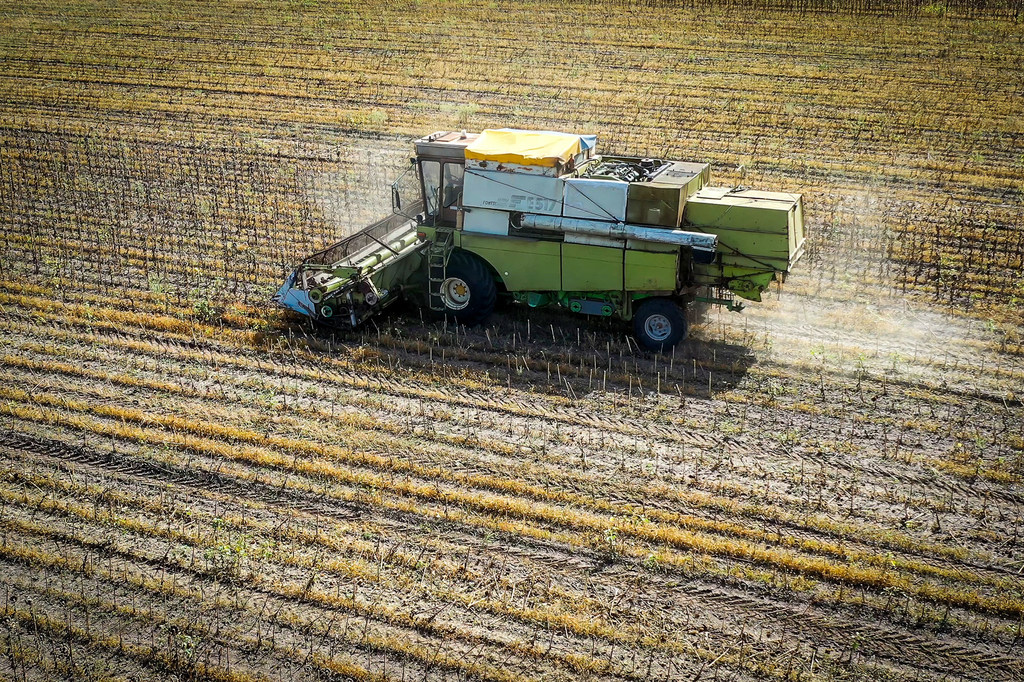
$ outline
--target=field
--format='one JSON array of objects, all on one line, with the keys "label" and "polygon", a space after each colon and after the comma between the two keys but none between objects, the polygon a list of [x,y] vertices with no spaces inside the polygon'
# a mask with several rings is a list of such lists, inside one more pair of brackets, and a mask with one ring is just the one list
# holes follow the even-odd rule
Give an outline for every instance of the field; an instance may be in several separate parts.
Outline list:
[{"label": "field", "polygon": [[[200,2],[24,1],[0,7],[0,676],[4,679],[423,680],[1024,680],[1024,27],[1014,3],[879,4],[866,0],[835,13],[822,2],[510,2],[297,0]],[[404,308],[355,333],[329,335],[269,306],[268,297],[300,258],[384,214],[414,137],[432,130],[507,126],[597,132],[603,150],[710,161],[715,182],[803,192],[811,241],[796,273],[740,314],[711,309],[674,354],[641,353],[620,324],[505,308],[484,328],[445,326]]]}]

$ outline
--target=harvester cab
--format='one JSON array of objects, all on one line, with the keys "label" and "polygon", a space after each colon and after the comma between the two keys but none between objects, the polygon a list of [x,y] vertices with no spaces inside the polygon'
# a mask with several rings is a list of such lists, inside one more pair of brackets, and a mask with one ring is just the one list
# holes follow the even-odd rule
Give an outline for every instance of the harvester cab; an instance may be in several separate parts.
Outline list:
[{"label": "harvester cab", "polygon": [[455,227],[462,207],[462,202],[465,172],[465,148],[479,136],[462,132],[433,135],[416,142],[416,155],[413,161],[420,183],[421,198],[424,210],[422,220],[423,224],[438,227]]},{"label": "harvester cab", "polygon": [[784,277],[801,255],[804,237],[801,195],[709,186],[709,164],[654,158],[598,155],[595,136],[505,129],[480,133],[440,132],[417,140],[410,170],[391,187],[394,214],[305,259],[276,294],[275,301],[321,322],[354,327],[403,296],[462,323],[475,324],[489,317],[499,292],[531,307],[556,305],[577,313],[630,320],[639,343],[652,350],[663,350],[687,335],[686,306],[700,300],[740,309],[737,298],[756,300],[776,277]]}]

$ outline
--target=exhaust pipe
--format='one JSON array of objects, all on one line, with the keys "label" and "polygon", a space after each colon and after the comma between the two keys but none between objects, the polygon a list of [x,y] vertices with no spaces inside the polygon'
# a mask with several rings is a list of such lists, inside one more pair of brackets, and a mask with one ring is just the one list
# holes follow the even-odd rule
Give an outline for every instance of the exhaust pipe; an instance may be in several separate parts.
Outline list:
[{"label": "exhaust pipe", "polygon": [[690,247],[695,250],[715,253],[717,246],[717,235],[628,224],[623,223],[531,214],[522,214],[517,221],[513,219],[513,228],[596,236],[623,240],[628,239]]}]

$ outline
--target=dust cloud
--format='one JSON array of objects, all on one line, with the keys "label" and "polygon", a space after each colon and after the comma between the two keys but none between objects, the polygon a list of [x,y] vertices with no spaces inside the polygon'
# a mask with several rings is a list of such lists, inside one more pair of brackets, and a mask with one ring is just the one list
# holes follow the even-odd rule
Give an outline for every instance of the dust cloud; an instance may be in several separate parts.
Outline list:
[{"label": "dust cloud", "polygon": [[310,189],[312,205],[323,221],[329,242],[337,241],[391,214],[391,185],[408,167],[410,144],[403,140],[381,140],[353,139],[339,153],[340,161],[311,169],[305,183]]},{"label": "dust cloud", "polygon": [[[771,358],[782,362],[826,366],[837,371],[876,372],[940,381],[989,382],[992,390],[1002,389],[1008,376],[1024,373],[1022,359],[1000,352],[1002,337],[993,324],[940,306],[899,288],[886,248],[893,236],[886,228],[886,218],[894,212],[892,202],[877,194],[863,193],[827,196],[804,196],[808,235],[807,252],[784,283],[774,285],[762,304],[751,304],[743,310],[744,321],[732,319],[729,324],[762,333]],[[983,367],[1000,367],[995,376],[983,377],[976,370]]]}]

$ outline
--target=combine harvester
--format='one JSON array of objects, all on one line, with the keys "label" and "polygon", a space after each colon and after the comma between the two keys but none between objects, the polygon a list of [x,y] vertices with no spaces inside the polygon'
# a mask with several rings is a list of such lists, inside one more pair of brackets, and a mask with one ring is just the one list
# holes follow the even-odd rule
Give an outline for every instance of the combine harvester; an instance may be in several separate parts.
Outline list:
[{"label": "combine harvester", "polygon": [[[392,186],[393,215],[305,259],[275,295],[274,301],[322,323],[355,327],[403,297],[467,325],[488,318],[500,293],[532,307],[557,305],[576,313],[630,320],[639,343],[650,350],[666,350],[687,336],[686,306],[697,300],[742,309],[735,297],[757,301],[776,276],[784,277],[801,255],[804,237],[801,195],[708,186],[709,164],[596,154],[596,137],[543,131],[487,130],[479,134],[440,132],[417,140],[411,169]],[[414,181],[415,197],[403,196],[403,186]]]}]

